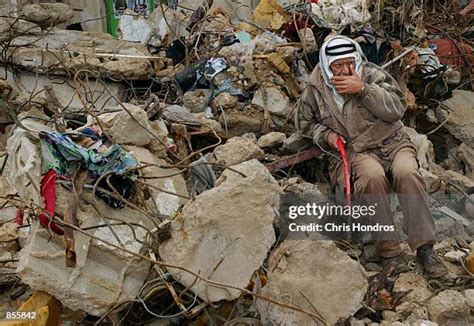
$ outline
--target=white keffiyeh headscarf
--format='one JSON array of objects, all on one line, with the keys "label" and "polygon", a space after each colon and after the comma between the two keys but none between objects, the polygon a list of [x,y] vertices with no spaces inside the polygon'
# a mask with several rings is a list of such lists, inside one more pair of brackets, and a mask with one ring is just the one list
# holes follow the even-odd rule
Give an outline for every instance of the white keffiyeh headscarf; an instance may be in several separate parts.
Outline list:
[{"label": "white keffiyeh headscarf", "polygon": [[331,82],[333,75],[330,66],[333,61],[348,58],[354,58],[356,65],[355,69],[358,74],[361,75],[363,58],[363,53],[359,44],[355,41],[345,36],[336,36],[324,42],[320,50],[320,65],[323,78],[326,84],[331,90],[335,100],[339,108],[342,108],[345,101],[344,96],[337,93]]}]

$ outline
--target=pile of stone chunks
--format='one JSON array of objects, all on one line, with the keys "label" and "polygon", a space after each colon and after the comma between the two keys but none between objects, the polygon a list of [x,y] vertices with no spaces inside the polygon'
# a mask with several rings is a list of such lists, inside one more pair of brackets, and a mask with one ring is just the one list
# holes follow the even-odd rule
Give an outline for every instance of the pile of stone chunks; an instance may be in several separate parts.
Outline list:
[{"label": "pile of stone chunks", "polygon": [[[86,33],[56,29],[46,32],[44,28],[62,22],[52,5],[51,10],[43,11],[36,7],[24,9],[22,18],[13,25],[11,20],[0,21],[0,28],[18,30],[20,35],[11,41],[10,63],[25,69],[14,74],[3,70],[5,82],[0,85],[5,98],[40,120],[49,120],[36,104],[64,109],[65,119],[75,117],[84,107],[84,95],[95,105],[87,122],[93,124],[98,120],[111,139],[133,155],[142,165],[141,176],[150,178],[146,203],[163,216],[168,216],[169,237],[153,248],[168,268],[170,275],[204,302],[211,303],[237,300],[258,272],[265,271],[267,280],[255,305],[263,324],[310,324],[314,322],[310,315],[272,302],[269,298],[312,312],[316,306],[319,315],[330,324],[349,318],[362,308],[372,272],[329,240],[277,240],[277,228],[282,197],[287,189],[268,170],[262,162],[277,159],[285,153],[297,152],[303,142],[291,126],[285,129],[309,73],[297,59],[300,68],[289,77],[288,65],[295,62],[297,47],[277,35],[264,33],[247,40],[249,33],[227,26],[242,39],[242,43],[221,47],[217,56],[204,64],[213,67],[216,62],[227,63],[212,78],[212,86],[221,91],[216,94],[208,88],[185,89],[174,105],[159,100],[148,106],[122,102],[125,88],[116,79],[146,81],[152,77],[167,81],[176,77],[174,67],[170,60],[154,61],[148,58],[151,54],[145,45],[112,38],[106,34]],[[137,208],[112,209],[86,192],[77,213],[78,224],[85,232],[74,231],[76,267],[66,267],[65,243],[61,237],[52,235],[32,218],[30,228],[17,228],[11,220],[16,214],[15,208],[1,209],[2,260],[12,259],[7,268],[15,270],[23,282],[35,290],[42,290],[56,297],[66,307],[99,317],[119,303],[137,298],[152,268],[152,263],[137,256],[150,253],[142,243],[150,240],[147,230],[157,231],[159,221]],[[443,193],[453,183],[464,190],[473,187],[473,149],[472,92],[458,90],[437,109],[431,119],[440,123],[444,121],[454,145],[449,152],[460,157],[459,161],[447,158],[441,162],[434,157],[433,145],[425,135],[406,128],[418,150],[418,160],[428,187],[435,193]],[[398,312],[383,311],[385,321],[394,323],[407,320],[416,324],[443,323],[459,317],[466,318],[473,305],[472,293],[447,290],[433,296],[422,277],[408,273],[400,276],[394,287],[395,292],[414,291],[405,298]],[[10,155],[2,175],[2,195],[20,193],[26,200],[38,200],[37,189],[41,171],[41,157],[37,142],[17,128],[2,135],[2,145]],[[210,166],[222,166],[224,171],[208,187],[190,198],[189,176],[183,177],[176,168],[169,168],[169,152],[180,151],[194,135],[187,134],[187,129],[199,128],[209,134],[225,135],[222,142],[204,157]],[[85,68],[100,74],[101,79],[92,92],[82,91],[81,84],[70,85],[70,73]],[[450,219],[437,221],[438,235],[454,236],[466,227]],[[63,217],[73,192],[59,187],[56,206]],[[454,260],[452,273],[459,276],[459,255],[452,244],[444,249],[448,258]],[[10,170],[13,158],[28,163],[21,172]],[[306,182],[295,185],[303,192],[319,192]],[[25,144],[23,150],[8,152],[18,143]],[[215,26],[207,21],[204,29],[211,33]],[[218,14],[221,23],[230,23],[224,15]],[[149,107],[157,108],[156,116],[150,116]],[[314,39],[309,32],[306,44],[313,44]],[[184,126],[184,142],[177,136]],[[426,305],[413,305],[417,301],[426,300]],[[29,127],[34,123],[26,119],[22,122]],[[1,122],[12,122],[6,114]],[[54,128],[50,122],[40,128]],[[465,234],[466,242],[474,233]],[[161,43],[167,38],[159,34]],[[353,318],[353,325],[362,322]]]}]

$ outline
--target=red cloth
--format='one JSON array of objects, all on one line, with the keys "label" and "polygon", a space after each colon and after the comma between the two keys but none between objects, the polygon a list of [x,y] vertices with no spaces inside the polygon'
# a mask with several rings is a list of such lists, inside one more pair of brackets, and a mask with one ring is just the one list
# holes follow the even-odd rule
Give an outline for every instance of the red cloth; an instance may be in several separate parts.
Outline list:
[{"label": "red cloth", "polygon": [[16,212],[15,223],[21,226],[23,225],[24,213],[23,209],[21,208],[17,208]]},{"label": "red cloth", "polygon": [[281,31],[285,31],[283,35],[291,40],[291,41],[296,42],[300,42],[300,38],[298,33],[297,30],[299,30],[303,28],[313,28],[314,25],[311,20],[307,20],[305,16],[298,14],[296,17],[296,21],[292,19],[288,22],[282,25],[280,29]]},{"label": "red cloth", "polygon": [[347,154],[345,148],[345,146],[341,138],[338,138],[336,144],[341,155],[343,162],[344,171],[345,185],[345,190],[346,202],[348,206],[351,206],[351,188],[349,163],[347,158]]},{"label": "red cloth", "polygon": [[64,235],[64,230],[51,220],[55,213],[55,189],[57,173],[52,169],[42,177],[41,182],[41,195],[43,198],[45,206],[44,208],[47,213],[48,214],[42,213],[38,217],[41,225],[46,228],[51,230],[56,233],[60,235]]},{"label": "red cloth", "polygon": [[[436,39],[429,42],[435,44],[437,48],[435,51],[436,54],[439,58],[441,63],[447,65],[458,67],[461,67],[465,65],[464,57],[467,61],[473,62],[472,50],[469,45],[459,42],[454,43],[451,39]],[[463,50],[466,55],[463,55],[459,49],[463,49]]]}]

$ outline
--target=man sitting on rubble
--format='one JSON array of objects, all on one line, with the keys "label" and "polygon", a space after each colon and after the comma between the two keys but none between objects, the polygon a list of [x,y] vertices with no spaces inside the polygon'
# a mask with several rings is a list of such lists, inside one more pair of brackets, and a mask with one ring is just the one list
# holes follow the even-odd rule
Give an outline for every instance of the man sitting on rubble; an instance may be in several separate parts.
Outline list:
[{"label": "man sitting on rubble", "polygon": [[[336,36],[326,41],[322,46],[320,52],[320,61],[310,76],[309,82],[297,106],[296,126],[303,135],[311,138],[314,144],[332,151],[333,155],[338,156],[336,141],[340,138],[345,144],[350,166],[355,196],[369,205],[375,204],[375,221],[382,225],[393,225],[393,215],[390,207],[389,190],[390,184],[398,196],[404,216],[404,231],[408,237],[408,242],[412,250],[417,252],[417,257],[429,277],[441,277],[447,273],[447,269],[437,256],[433,249],[435,229],[433,220],[427,204],[424,181],[418,169],[415,149],[404,129],[401,119],[406,108],[404,96],[395,80],[383,69],[369,62],[365,62],[359,44],[351,39],[343,36]],[[395,232],[378,232],[374,235],[377,252],[384,265],[393,263],[400,268],[405,267],[401,254],[399,235]],[[339,187],[344,188],[343,163],[339,160],[330,166],[331,182]]]}]

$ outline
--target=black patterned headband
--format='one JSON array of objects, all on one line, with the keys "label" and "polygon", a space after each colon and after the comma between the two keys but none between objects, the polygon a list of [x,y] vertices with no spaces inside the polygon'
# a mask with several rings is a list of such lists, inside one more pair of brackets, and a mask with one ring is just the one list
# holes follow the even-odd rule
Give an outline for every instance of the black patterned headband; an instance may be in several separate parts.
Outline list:
[{"label": "black patterned headband", "polygon": [[[354,44],[350,43],[346,44],[342,44],[331,46],[326,47],[325,52],[326,55],[329,56],[338,56],[342,55],[356,52],[356,48]],[[347,50],[339,51],[333,51],[342,48],[348,48]]]}]

